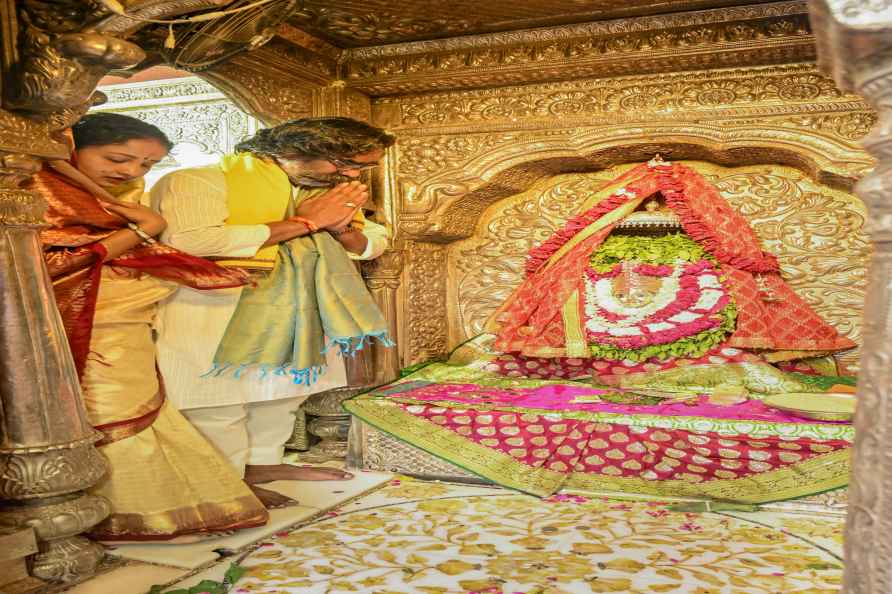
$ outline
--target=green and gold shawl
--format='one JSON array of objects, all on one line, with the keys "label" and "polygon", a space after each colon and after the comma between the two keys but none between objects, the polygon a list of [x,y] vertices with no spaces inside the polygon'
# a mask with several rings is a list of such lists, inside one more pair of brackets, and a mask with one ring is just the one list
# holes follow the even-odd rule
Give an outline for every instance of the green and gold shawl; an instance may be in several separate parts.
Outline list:
[{"label": "green and gold shawl", "polygon": [[[324,366],[326,349],[337,345],[342,355],[353,355],[375,337],[388,347],[393,345],[388,335],[387,323],[368,291],[354,264],[338,241],[325,231],[287,241],[259,251],[255,261],[226,261],[233,265],[273,270],[260,278],[255,286],[245,288],[216,353],[212,373],[223,373],[233,370],[237,376],[253,365],[264,371],[293,375],[295,383],[313,384]],[[303,190],[292,200],[291,185],[286,174],[277,166],[247,153],[225,156],[220,165],[226,179],[229,213],[228,224],[260,224],[290,216],[296,205],[319,191]]]}]

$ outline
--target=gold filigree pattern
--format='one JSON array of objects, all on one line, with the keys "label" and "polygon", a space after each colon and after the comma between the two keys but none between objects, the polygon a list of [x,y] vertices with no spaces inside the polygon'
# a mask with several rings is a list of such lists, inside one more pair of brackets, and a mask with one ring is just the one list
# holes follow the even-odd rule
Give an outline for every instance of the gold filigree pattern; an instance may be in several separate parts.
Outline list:
[{"label": "gold filigree pattern", "polygon": [[[866,107],[857,96],[842,93],[830,79],[822,75],[810,64],[790,65],[740,69],[552,83],[509,88],[451,92],[377,100],[379,105],[398,104],[400,111],[399,125],[409,127],[485,123],[502,123],[541,118],[587,118],[612,114],[670,113],[678,120],[678,111],[712,111],[718,108],[730,109],[737,113],[756,108],[782,105],[784,111],[795,113],[797,104],[808,105],[811,112],[815,103],[852,103],[862,105],[860,117],[869,118]],[[838,120],[829,122],[831,131],[847,125],[860,129],[869,124],[850,122],[840,118],[851,118],[851,114],[833,114]],[[852,132],[846,132],[842,137],[852,140]],[[827,129],[829,124],[823,123],[820,129]],[[811,120],[804,125],[813,127]]]},{"label": "gold filigree pattern", "polygon": [[401,346],[402,358],[405,366],[444,357],[448,349],[446,327],[442,322],[446,319],[446,277],[444,273],[446,266],[446,248],[441,245],[417,242],[408,242],[404,249],[407,256],[408,277],[406,291],[406,298],[413,307],[406,312],[405,332],[400,334],[406,338]]},{"label": "gold filigree pattern", "polygon": [[[414,40],[483,33],[484,32],[524,29],[562,23],[582,22],[615,18],[710,8],[717,4],[712,0],[671,0],[657,4],[643,0],[632,0],[622,3],[606,0],[581,2],[577,0],[529,0],[521,4],[504,5],[496,3],[483,5],[473,0],[460,0],[446,4],[406,3],[395,10],[393,4],[384,0],[339,0],[333,1],[307,0],[290,21],[297,26],[346,47],[393,44]],[[749,9],[750,14],[756,13],[757,6]]]},{"label": "gold filigree pattern", "polygon": [[213,68],[201,74],[228,95],[241,107],[259,119],[269,124],[275,124],[291,119],[313,115],[313,91],[304,84],[289,85],[284,83],[283,78],[275,70],[264,70],[264,63],[254,61],[255,56],[252,54]]},{"label": "gold filigree pattern", "polygon": [[[487,151],[514,143],[518,141],[518,135],[509,133],[491,135],[445,136],[432,138],[428,137],[410,137],[398,145],[398,164],[397,173],[402,177],[419,180],[441,172],[445,169],[459,169],[469,161]],[[440,114],[445,118],[447,114]]]},{"label": "gold filigree pattern", "polygon": [[[807,16],[801,3],[787,2],[771,7],[727,9],[688,13],[683,21],[672,15],[635,19],[634,24],[621,20],[557,27],[529,32],[514,32],[350,50],[345,53],[345,77],[354,86],[373,95],[386,95],[411,92],[527,83],[536,81],[665,72],[669,68],[677,71],[774,63],[788,63],[813,60],[814,52]],[[722,45],[724,52],[712,51],[716,45]]]}]

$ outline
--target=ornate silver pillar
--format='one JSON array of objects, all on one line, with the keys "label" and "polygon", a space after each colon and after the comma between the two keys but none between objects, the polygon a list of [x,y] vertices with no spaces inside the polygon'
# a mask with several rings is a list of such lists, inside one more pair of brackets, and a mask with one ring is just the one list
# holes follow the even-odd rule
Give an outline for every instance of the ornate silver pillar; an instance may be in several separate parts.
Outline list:
[{"label": "ornate silver pillar", "polygon": [[0,2],[0,61],[3,107],[0,111],[0,320],[0,480],[0,530],[32,526],[37,536],[39,550],[31,565],[33,575],[48,580],[71,581],[92,574],[104,554],[102,547],[79,535],[109,515],[109,501],[83,492],[100,480],[108,468],[105,459],[92,445],[102,436],[90,426],[81,401],[80,387],[45,266],[38,231],[43,224],[44,200],[22,186],[41,167],[42,159],[68,158],[68,147],[57,133],[71,124],[89,107],[97,81],[111,68],[132,66],[146,57],[142,49],[128,42],[94,32],[83,33],[78,28],[95,19],[90,4]]},{"label": "ornate silver pillar", "polygon": [[861,142],[877,160],[877,167],[856,186],[856,194],[864,200],[869,212],[868,227],[874,247],[865,306],[861,370],[859,375],[853,465],[845,538],[845,570],[843,592],[847,594],[888,594],[892,589],[892,311],[889,306],[892,301],[892,2],[888,0],[810,0],[811,16],[818,43],[820,66],[832,74],[840,88],[857,92],[878,111],[878,124]]},{"label": "ornate silver pillar", "polygon": [[[309,449],[297,455],[301,462],[320,463],[331,460],[342,460],[346,458],[348,446],[348,433],[350,425],[350,417],[342,408],[342,403],[351,397],[373,386],[372,353],[366,349],[351,357],[345,358],[347,386],[311,395],[298,412],[298,424],[301,420],[301,412],[305,413],[306,445]],[[318,442],[310,446],[311,437],[318,437]],[[292,448],[295,441],[295,435],[288,446]],[[299,430],[296,424],[295,433]]]},{"label": "ornate silver pillar", "polygon": [[40,165],[39,159],[25,154],[0,153],[0,311],[4,322],[0,328],[0,500],[0,526],[12,527],[33,526],[40,541],[40,551],[33,564],[33,574],[44,579],[69,580],[92,572],[104,554],[100,546],[78,535],[103,519],[110,511],[107,500],[86,494],[81,491],[95,484],[106,471],[106,461],[92,446],[101,436],[88,423],[81,401],[79,385],[45,267],[37,230],[42,224],[43,199],[18,187]]}]

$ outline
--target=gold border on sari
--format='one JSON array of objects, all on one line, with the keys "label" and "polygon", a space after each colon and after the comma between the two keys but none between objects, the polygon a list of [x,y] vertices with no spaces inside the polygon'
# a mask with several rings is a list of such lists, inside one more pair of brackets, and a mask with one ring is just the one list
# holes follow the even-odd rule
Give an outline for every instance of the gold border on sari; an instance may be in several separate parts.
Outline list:
[{"label": "gold border on sari", "polygon": [[94,426],[94,428],[102,433],[104,437],[95,444],[96,448],[134,436],[151,426],[157,418],[160,411],[165,401],[164,393],[160,391],[155,394],[149,405],[153,408],[149,412],[134,418]]},{"label": "gold border on sari", "polygon": [[563,488],[579,489],[596,492],[611,491],[662,497],[689,497],[757,504],[798,498],[846,486],[848,482],[850,449],[844,448],[771,471],[734,479],[716,479],[693,482],[678,480],[651,481],[635,477],[618,477],[581,473],[564,473],[527,465],[502,452],[494,450],[405,412],[397,406],[368,399],[354,399],[344,403],[345,409],[365,422],[395,437],[477,475],[503,486],[542,497],[551,495]]},{"label": "gold border on sari", "polygon": [[[113,513],[91,531],[90,536],[98,540],[108,541],[121,540],[137,540],[142,541],[167,540],[188,534],[215,533],[255,527],[264,525],[270,516],[264,508],[258,508],[257,501],[253,496],[244,496],[225,502],[199,504],[182,508],[148,514],[128,513]],[[198,528],[180,529],[181,526],[196,526]]]}]

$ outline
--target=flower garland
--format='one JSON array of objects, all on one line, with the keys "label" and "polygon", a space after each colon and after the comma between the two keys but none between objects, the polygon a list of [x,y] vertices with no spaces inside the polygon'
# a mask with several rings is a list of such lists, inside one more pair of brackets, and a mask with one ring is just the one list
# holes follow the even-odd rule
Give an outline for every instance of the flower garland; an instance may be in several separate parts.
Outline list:
[{"label": "flower garland", "polygon": [[[585,272],[585,328],[592,355],[599,358],[641,361],[649,358],[690,357],[700,356],[723,341],[735,328],[736,308],[721,281],[720,272],[711,257],[695,242],[679,233],[656,238],[617,236],[610,237],[592,257],[592,267]],[[649,300],[642,304],[626,304],[614,295],[615,279],[624,272],[631,272],[642,277],[661,280],[659,287]]]},{"label": "flower garland", "polygon": [[[527,278],[538,272],[555,253],[578,233],[600,218],[638,195],[646,177],[656,176],[657,190],[664,196],[667,206],[679,216],[685,231],[690,237],[704,246],[711,255],[724,264],[755,273],[779,272],[779,265],[775,255],[762,251],[754,242],[758,241],[749,229],[746,222],[722,197],[718,190],[690,168],[677,164],[664,163],[657,165],[648,164],[646,176],[642,177],[643,166],[627,173],[629,180],[627,186],[618,190],[586,212],[569,219],[563,227],[554,233],[542,244],[531,249],[528,253],[525,269]],[[723,239],[716,228],[718,221],[725,221],[725,226],[742,231]],[[696,208],[691,204],[692,200],[697,203]],[[698,193],[694,200],[691,193]],[[700,193],[705,194],[705,199],[701,199]]]},{"label": "flower garland", "polygon": [[628,261],[637,261],[652,265],[666,265],[673,266],[679,261],[696,262],[705,259],[717,264],[716,260],[699,244],[682,233],[673,233],[655,237],[647,237],[620,235],[610,235],[592,255],[590,262],[593,269],[599,272],[606,272],[613,269],[617,264]]},{"label": "flower garland", "polygon": [[525,265],[525,271],[527,278],[539,271],[552,256],[578,233],[602,217],[637,196],[635,193],[624,188],[620,189],[587,211],[568,220],[561,229],[557,231],[542,244],[531,249],[528,253]]}]

